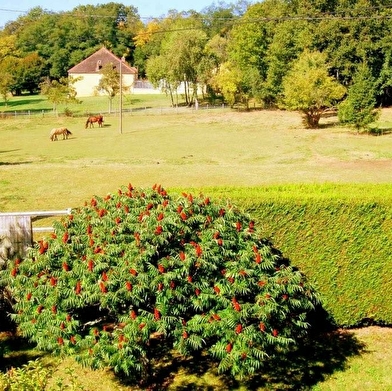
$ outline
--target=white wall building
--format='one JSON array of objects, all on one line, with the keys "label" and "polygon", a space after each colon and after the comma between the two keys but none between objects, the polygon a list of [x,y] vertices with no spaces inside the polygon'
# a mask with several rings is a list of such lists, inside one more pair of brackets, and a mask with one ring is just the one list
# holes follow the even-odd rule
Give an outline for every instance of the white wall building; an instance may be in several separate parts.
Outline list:
[{"label": "white wall building", "polygon": [[120,72],[120,63],[122,60],[121,67],[121,72],[123,80],[123,85],[129,88],[128,92],[132,92],[134,83],[137,79],[138,72],[136,68],[130,66],[124,61],[117,57],[107,49],[103,47],[81,62],[68,70],[68,75],[73,78],[80,77],[82,78],[73,85],[76,90],[78,97],[91,96],[99,94],[97,91],[97,86],[99,85],[99,81],[102,76],[101,71],[102,67],[109,63],[113,64],[113,66]]}]

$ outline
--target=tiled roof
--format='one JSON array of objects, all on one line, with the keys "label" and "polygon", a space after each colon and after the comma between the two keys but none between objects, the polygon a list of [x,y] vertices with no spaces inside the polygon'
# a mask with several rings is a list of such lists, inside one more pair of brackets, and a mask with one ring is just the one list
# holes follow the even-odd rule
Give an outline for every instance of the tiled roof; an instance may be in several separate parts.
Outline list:
[{"label": "tiled roof", "polygon": [[[102,67],[107,64],[111,63],[116,66],[117,69],[119,69],[120,62],[120,58],[116,57],[114,54],[104,47],[103,47],[91,55],[81,62],[70,69],[68,71],[69,74],[75,73],[79,74],[88,73],[100,73]],[[137,68],[129,66],[125,61],[122,64],[121,72],[124,74],[137,74]]]}]

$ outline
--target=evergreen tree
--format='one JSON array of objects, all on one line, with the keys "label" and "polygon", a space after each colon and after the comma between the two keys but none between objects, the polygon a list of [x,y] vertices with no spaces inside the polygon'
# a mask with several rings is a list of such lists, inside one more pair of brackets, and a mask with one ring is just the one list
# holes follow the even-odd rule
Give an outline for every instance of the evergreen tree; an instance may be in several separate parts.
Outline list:
[{"label": "evergreen tree", "polygon": [[376,100],[377,86],[375,80],[366,64],[362,64],[359,68],[353,79],[353,83],[348,90],[347,98],[339,105],[338,114],[338,118],[342,123],[351,124],[358,132],[362,129],[367,129],[368,125],[376,120],[381,112],[375,108],[376,104]]}]

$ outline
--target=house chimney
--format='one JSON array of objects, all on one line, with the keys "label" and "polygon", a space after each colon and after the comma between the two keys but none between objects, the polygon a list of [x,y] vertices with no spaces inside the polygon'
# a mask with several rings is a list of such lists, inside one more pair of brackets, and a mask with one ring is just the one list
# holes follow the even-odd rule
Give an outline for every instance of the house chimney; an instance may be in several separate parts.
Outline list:
[{"label": "house chimney", "polygon": [[96,71],[99,71],[102,67],[102,65],[101,60],[98,60],[96,66]]}]

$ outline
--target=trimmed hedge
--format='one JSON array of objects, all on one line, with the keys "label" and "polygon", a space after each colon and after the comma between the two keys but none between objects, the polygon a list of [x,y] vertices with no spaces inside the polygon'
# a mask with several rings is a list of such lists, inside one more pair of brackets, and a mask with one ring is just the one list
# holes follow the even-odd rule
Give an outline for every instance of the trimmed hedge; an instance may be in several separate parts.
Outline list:
[{"label": "trimmed hedge", "polygon": [[209,194],[219,196],[224,195],[246,210],[262,227],[264,237],[270,238],[275,247],[282,251],[284,256],[290,259],[291,263],[305,273],[321,295],[324,308],[339,326],[352,327],[367,324],[392,324],[392,302],[389,295],[392,290],[392,185],[348,186],[318,186],[289,186],[262,188],[210,190]]}]

